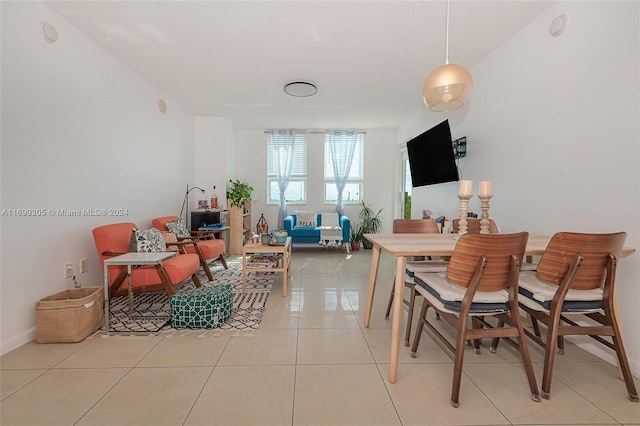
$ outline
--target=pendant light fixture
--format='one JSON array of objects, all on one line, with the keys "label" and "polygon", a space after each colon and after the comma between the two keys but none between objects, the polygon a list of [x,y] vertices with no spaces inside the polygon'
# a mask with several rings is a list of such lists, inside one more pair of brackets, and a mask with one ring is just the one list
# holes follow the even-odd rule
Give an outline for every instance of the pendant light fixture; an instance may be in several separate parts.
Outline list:
[{"label": "pendant light fixture", "polygon": [[431,111],[438,112],[445,112],[455,110],[463,106],[470,94],[473,85],[473,81],[469,72],[462,66],[455,64],[449,64],[448,54],[449,46],[449,0],[447,0],[446,44],[445,64],[437,68],[431,72],[425,81],[422,92],[424,101]]}]

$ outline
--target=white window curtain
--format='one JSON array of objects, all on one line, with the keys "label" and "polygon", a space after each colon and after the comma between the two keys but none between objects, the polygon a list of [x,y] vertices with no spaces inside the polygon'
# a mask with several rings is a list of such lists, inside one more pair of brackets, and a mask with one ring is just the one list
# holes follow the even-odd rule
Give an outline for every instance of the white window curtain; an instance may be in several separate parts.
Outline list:
[{"label": "white window curtain", "polygon": [[358,140],[362,137],[362,133],[351,131],[330,131],[326,133],[325,138],[329,143],[331,158],[333,169],[333,176],[335,180],[337,192],[336,212],[340,215],[343,215],[343,191],[350,173],[356,147]]},{"label": "white window curtain", "polygon": [[286,200],[285,193],[292,175],[306,174],[306,134],[292,130],[274,130],[267,132],[267,159],[268,163],[267,170],[267,175],[275,175],[277,179],[280,199],[278,218],[278,229],[284,229],[283,221],[286,215],[286,209],[287,205]]}]

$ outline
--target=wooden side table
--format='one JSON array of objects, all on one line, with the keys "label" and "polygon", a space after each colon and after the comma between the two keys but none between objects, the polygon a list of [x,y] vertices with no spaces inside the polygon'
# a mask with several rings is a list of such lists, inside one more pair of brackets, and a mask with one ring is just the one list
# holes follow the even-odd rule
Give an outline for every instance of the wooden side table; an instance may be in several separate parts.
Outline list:
[{"label": "wooden side table", "polygon": [[[249,243],[243,246],[242,253],[242,294],[244,295],[246,291],[246,276],[249,271],[263,272],[283,272],[283,297],[287,297],[287,281],[291,274],[291,261],[292,241],[292,237],[287,237],[286,242],[281,244],[275,245],[256,243]],[[264,254],[271,254],[278,259],[282,259],[282,263],[277,263],[273,266],[271,265],[259,266],[253,262],[250,266],[248,256],[254,255],[259,253]]]}]

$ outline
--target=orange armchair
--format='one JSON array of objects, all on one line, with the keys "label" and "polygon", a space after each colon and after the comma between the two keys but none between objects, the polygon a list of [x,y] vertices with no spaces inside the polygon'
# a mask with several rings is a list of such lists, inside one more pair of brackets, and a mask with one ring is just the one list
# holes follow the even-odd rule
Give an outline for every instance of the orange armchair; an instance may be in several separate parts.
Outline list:
[{"label": "orange armchair", "polygon": [[[190,254],[179,254],[165,261],[157,268],[153,266],[145,266],[137,267],[132,270],[132,289],[134,293],[138,293],[165,290],[169,296],[175,293],[173,286],[179,285],[191,277],[197,287],[202,286],[196,274],[200,267],[198,255]],[[132,230],[138,227],[133,223],[117,223],[101,226],[93,229],[93,236],[101,263],[104,269],[104,260],[114,256],[129,252]],[[114,296],[127,295],[128,285],[126,278],[127,270],[125,266],[110,266],[109,271],[110,295]]]},{"label": "orange armchair", "polygon": [[[199,232],[187,237],[177,236],[179,241],[188,238],[195,244],[185,246],[186,253],[197,254],[200,260],[200,263],[210,282],[214,280],[207,262],[219,259],[226,270],[228,267],[223,255],[225,248],[224,241],[219,239],[205,239],[212,234]],[[168,231],[167,223],[179,220],[180,216],[167,216],[152,219],[152,226],[161,231]]]}]

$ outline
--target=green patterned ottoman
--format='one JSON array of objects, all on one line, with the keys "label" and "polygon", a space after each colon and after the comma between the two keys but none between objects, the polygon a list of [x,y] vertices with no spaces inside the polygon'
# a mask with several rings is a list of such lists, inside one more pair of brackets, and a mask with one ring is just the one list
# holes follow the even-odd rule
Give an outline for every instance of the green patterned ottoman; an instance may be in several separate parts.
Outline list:
[{"label": "green patterned ottoman", "polygon": [[189,290],[183,293],[174,294],[170,297],[171,313],[171,323],[174,328],[215,328],[219,327],[226,322],[231,314],[233,302],[232,284],[221,285],[205,286]]}]

